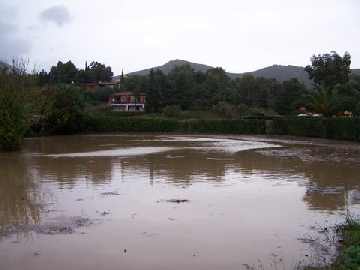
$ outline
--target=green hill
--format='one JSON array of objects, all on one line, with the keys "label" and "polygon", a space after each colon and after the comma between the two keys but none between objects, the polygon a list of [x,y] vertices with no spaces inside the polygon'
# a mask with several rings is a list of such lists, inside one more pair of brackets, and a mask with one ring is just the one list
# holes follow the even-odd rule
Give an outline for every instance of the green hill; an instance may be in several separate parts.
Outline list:
[{"label": "green hill", "polygon": [[[239,73],[227,73],[228,76],[234,79],[246,75],[252,75],[256,77],[273,78],[279,81],[284,81],[288,80],[292,78],[298,78],[302,82],[309,86],[311,82],[308,78],[308,76],[303,67],[293,66],[288,66],[275,65],[257,70],[253,72]],[[163,65],[135,72],[127,74],[130,76],[141,76],[148,75],[151,69],[157,70],[158,69],[167,74],[177,66],[190,65],[193,70],[197,72],[205,72],[210,69],[214,68],[214,67],[202,64],[189,62],[184,60],[172,60]]]},{"label": "green hill", "polygon": [[[280,65],[275,65],[267,67],[252,72],[240,73],[227,73],[228,76],[234,79],[246,75],[252,75],[256,77],[262,77],[270,79],[275,79],[281,82],[289,80],[293,78],[297,78],[301,82],[305,84],[306,86],[311,87],[312,83],[304,69],[304,67],[287,65],[288,66]],[[129,72],[128,76],[141,76],[148,75],[151,69],[157,70],[158,69],[167,74],[177,66],[190,65],[193,70],[197,72],[205,72],[210,69],[214,68],[214,67],[202,64],[189,62],[184,60],[172,60],[163,65],[139,71],[130,73]],[[360,75],[360,69],[353,69],[352,72],[353,74]],[[119,76],[113,77],[118,78]]]},{"label": "green hill", "polygon": [[293,78],[296,78],[301,82],[310,87],[312,83],[304,69],[304,67],[298,66],[290,66],[274,65],[261,69],[257,70],[253,72],[246,73],[244,74],[249,74],[254,76],[257,77],[262,77],[270,79],[275,79],[281,82],[289,80]]},{"label": "green hill", "polygon": [[177,66],[190,65],[193,70],[197,72],[205,72],[208,70],[213,68],[213,67],[201,64],[189,62],[184,60],[180,60],[176,59],[178,60],[172,60],[161,66],[153,67],[154,68],[145,69],[140,71],[134,72],[127,74],[130,76],[135,76],[133,75],[140,76],[147,75],[149,74],[151,69],[157,70],[161,70],[164,74],[168,74],[171,71]]}]

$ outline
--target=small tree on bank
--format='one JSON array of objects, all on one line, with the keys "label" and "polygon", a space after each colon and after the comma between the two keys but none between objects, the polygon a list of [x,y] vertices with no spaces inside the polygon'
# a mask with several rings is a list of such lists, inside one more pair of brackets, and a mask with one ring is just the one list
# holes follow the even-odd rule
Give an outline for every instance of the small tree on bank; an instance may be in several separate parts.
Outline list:
[{"label": "small tree on bank", "polygon": [[11,72],[4,71],[0,73],[0,147],[2,150],[11,151],[19,149],[23,141],[24,136],[26,128],[25,113],[23,101],[23,91],[22,87],[21,76]]},{"label": "small tree on bank", "polygon": [[76,133],[82,131],[83,125],[84,107],[85,105],[84,100],[84,96],[81,90],[75,86],[69,85],[60,85],[49,91],[47,98],[44,111],[45,125],[44,129],[45,129],[47,133],[54,134],[69,134]]}]

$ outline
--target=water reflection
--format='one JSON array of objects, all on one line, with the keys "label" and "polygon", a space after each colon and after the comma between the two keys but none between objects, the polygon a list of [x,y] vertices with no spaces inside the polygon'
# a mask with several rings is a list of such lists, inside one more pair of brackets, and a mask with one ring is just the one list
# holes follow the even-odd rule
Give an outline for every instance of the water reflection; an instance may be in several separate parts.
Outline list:
[{"label": "water reflection", "polygon": [[37,173],[42,182],[46,182],[51,181],[57,183],[62,188],[65,186],[69,188],[73,188],[80,182],[88,182],[92,184],[102,184],[109,183],[112,178],[112,169],[117,159],[105,159],[83,158],[65,158],[61,159],[42,157],[33,157],[31,166]]},{"label": "water reflection", "polygon": [[[297,181],[299,185],[306,187],[304,201],[310,209],[331,210],[344,209],[349,191],[357,190],[359,168],[350,164],[343,164],[339,162],[325,162],[315,158],[314,161],[306,161],[296,158],[286,158],[276,155],[267,155],[255,150],[243,151],[233,154],[228,151],[218,151],[220,139],[213,140],[216,147],[211,148],[211,139],[185,139],[178,141],[174,138],[161,140],[157,137],[91,136],[85,136],[78,140],[67,137],[55,137],[55,143],[48,138],[38,140],[29,148],[36,152],[48,154],[87,151],[81,156],[63,156],[59,158],[48,156],[34,156],[31,161],[31,168],[36,170],[41,181],[54,181],[62,187],[65,185],[69,188],[75,187],[77,183],[85,181],[96,185],[108,183],[115,180],[113,174],[121,175],[123,179],[140,175],[147,177],[150,183],[158,181],[164,181],[182,186],[187,186],[197,182],[224,182],[228,171],[235,172],[241,175],[239,181],[257,173],[268,180]],[[171,151],[145,151],[143,155],[125,156],[116,157],[85,155],[90,150],[96,151],[104,148],[109,151],[123,147],[135,147],[143,144],[148,148],[153,147],[172,149]],[[286,152],[293,147],[296,154],[299,150],[299,146],[293,146],[285,145]],[[328,148],[319,148],[316,152],[319,156],[324,152],[328,153]],[[127,152],[125,148],[122,152]]]},{"label": "water reflection", "polygon": [[360,172],[360,167],[350,164],[335,162],[314,161],[308,162],[295,158],[292,159],[275,156],[268,156],[253,152],[248,152],[242,155],[239,162],[241,167],[251,173],[257,173],[261,172],[268,175],[278,176],[284,181],[292,181],[295,179],[301,185],[306,186],[306,192],[304,195],[304,200],[310,209],[319,210],[343,210],[347,204],[348,192],[352,190],[357,190],[359,187],[357,174]]},{"label": "water reflection", "polygon": [[[68,218],[79,216],[95,220],[102,218],[106,220],[88,234],[64,238],[48,238],[44,235],[35,243],[47,251],[48,259],[67,261],[69,257],[80,266],[76,269],[94,269],[83,265],[85,261],[94,266],[99,259],[111,269],[120,265],[124,268],[143,269],[150,265],[157,269],[168,269],[168,265],[174,265],[176,269],[190,268],[191,259],[196,259],[198,263],[194,269],[209,269],[214,268],[241,269],[240,265],[281,252],[285,258],[298,258],[304,254],[304,243],[297,240],[319,219],[337,218],[349,205],[357,205],[360,201],[358,182],[360,167],[348,162],[330,161],[323,158],[324,154],[334,156],[334,150],[314,145],[293,145],[289,142],[279,142],[282,146],[237,140],[222,139],[148,135],[140,136],[74,136],[31,139],[27,141],[23,152],[10,155],[0,154],[0,228],[15,224],[43,224],[60,214]],[[3,240],[0,244],[0,261],[9,269],[19,269],[19,264],[11,258],[20,253],[24,261],[29,262],[29,270],[38,269],[42,264],[31,263],[25,244],[9,250]],[[43,210],[49,202],[53,202],[57,213],[51,214]],[[137,251],[123,256],[118,255],[119,247]],[[66,252],[77,246],[84,254],[79,256]],[[166,202],[172,199],[188,199],[189,203],[179,204]],[[54,269],[66,268],[63,263],[56,263]],[[165,254],[161,260],[157,259],[158,254]],[[103,253],[99,253],[98,245],[102,247]],[[309,151],[310,146],[317,151]]]},{"label": "water reflection", "polygon": [[33,177],[31,172],[32,168],[28,163],[26,159],[20,156],[2,154],[0,157],[0,231],[4,231],[7,226],[12,225],[20,225],[35,224],[40,222],[40,216],[42,205],[41,194],[39,193],[38,186]]}]

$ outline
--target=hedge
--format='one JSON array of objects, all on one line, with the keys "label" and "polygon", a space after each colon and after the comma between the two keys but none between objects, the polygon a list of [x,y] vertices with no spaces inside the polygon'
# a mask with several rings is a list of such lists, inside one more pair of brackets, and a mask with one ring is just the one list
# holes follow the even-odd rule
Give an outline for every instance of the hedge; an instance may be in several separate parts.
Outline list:
[{"label": "hedge", "polygon": [[107,115],[95,114],[89,114],[86,118],[86,132],[173,132],[196,133],[214,133],[253,134],[265,134],[265,125],[264,120],[182,120],[155,118],[116,117],[108,114]]},{"label": "hedge", "polygon": [[360,118],[306,118],[293,117],[289,118],[284,118],[274,119],[272,125],[272,131],[266,134],[288,135],[310,137],[326,138],[330,139],[347,140],[360,141]]},{"label": "hedge", "polygon": [[[79,127],[78,132],[94,133],[111,132],[167,132],[190,133],[236,134],[251,134],[274,135],[286,135],[344,140],[360,141],[360,118],[324,118],[290,117],[281,117],[270,119],[251,119],[229,120],[182,120],[165,118],[123,117],[119,117],[119,115],[110,113],[88,113],[83,117],[83,121]],[[36,124],[28,134],[48,135],[46,131],[39,134],[36,129]]]}]

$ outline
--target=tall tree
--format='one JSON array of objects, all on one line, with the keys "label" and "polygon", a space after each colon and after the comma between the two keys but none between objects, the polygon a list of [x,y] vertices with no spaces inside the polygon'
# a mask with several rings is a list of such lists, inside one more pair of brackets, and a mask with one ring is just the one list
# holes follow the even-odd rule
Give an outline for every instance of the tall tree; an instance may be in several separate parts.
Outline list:
[{"label": "tall tree", "polygon": [[167,79],[167,75],[166,77],[161,70],[158,70],[154,71],[153,68],[150,72],[149,77],[147,81],[146,89],[147,101],[146,110],[150,112],[160,112],[166,104],[166,102],[164,98],[165,93],[169,88],[169,84]]},{"label": "tall tree", "polygon": [[49,75],[43,68],[42,71],[36,74],[36,76],[37,82],[39,86],[43,86],[49,83]]},{"label": "tall tree", "polygon": [[312,110],[327,117],[330,117],[334,112],[335,114],[335,107],[336,97],[334,92],[330,89],[326,89],[323,87],[319,87],[318,91],[314,92],[309,95],[309,102],[308,104]]},{"label": "tall tree", "polygon": [[303,98],[305,93],[306,93],[306,87],[296,79],[290,79],[292,80],[282,82],[282,86],[277,93],[275,93],[275,109],[278,113],[283,114],[290,114],[296,110],[299,105],[302,105]]},{"label": "tall tree", "polygon": [[351,61],[351,57],[349,53],[345,52],[344,56],[342,57],[334,51],[330,52],[332,53],[326,54],[313,55],[311,59],[311,65],[307,66],[305,70],[309,75],[310,79],[312,79],[317,87],[322,86],[326,88],[331,88],[338,84],[343,84],[348,82],[351,71],[350,69]]},{"label": "tall tree", "polygon": [[169,102],[168,106],[169,105],[179,105],[183,109],[189,109],[191,105],[192,97],[194,92],[193,90],[195,85],[195,81],[194,74],[195,74],[190,65],[184,65],[182,66],[178,66],[173,70],[169,73],[168,77],[170,81],[170,91],[167,92],[167,98]]},{"label": "tall tree", "polygon": [[113,76],[113,73],[110,66],[107,66],[98,62],[93,61],[93,62],[90,63],[90,65],[86,71],[85,69],[85,72],[87,75],[88,80],[95,82],[103,81],[108,82],[106,81],[111,81]]},{"label": "tall tree", "polygon": [[64,63],[60,61],[59,61],[56,66],[52,67],[49,74],[49,78],[50,82],[54,83],[58,83],[69,84],[75,82],[77,77],[78,70],[74,64],[70,61]]}]

